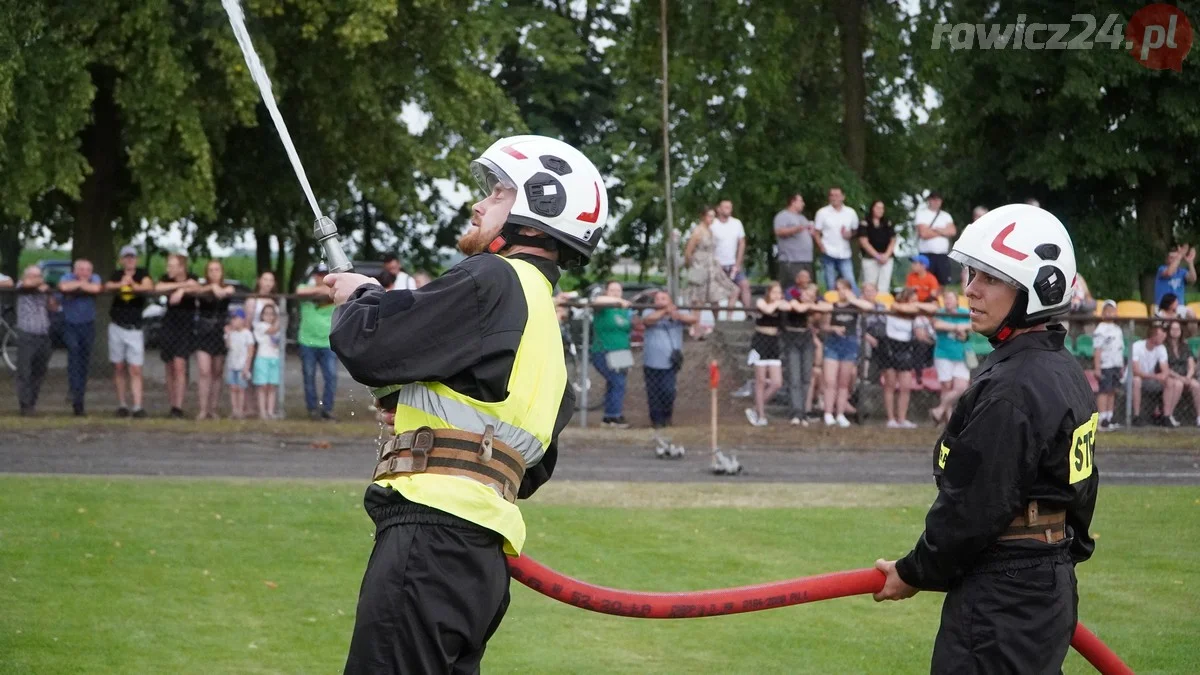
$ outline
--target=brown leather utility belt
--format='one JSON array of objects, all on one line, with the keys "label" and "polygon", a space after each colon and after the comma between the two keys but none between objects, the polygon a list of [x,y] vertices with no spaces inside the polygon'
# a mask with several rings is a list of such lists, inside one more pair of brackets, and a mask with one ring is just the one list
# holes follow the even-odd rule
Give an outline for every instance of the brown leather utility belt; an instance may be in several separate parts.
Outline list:
[{"label": "brown leather utility belt", "polygon": [[493,489],[507,501],[514,502],[525,471],[524,460],[520,453],[493,437],[493,428],[490,424],[482,435],[463,431],[423,427],[400,434],[381,444],[378,454],[378,462],[374,472],[374,481],[389,476],[404,476],[422,473],[457,476],[473,479]]},{"label": "brown leather utility belt", "polygon": [[1066,539],[1066,510],[1039,510],[1038,504],[1035,499],[1027,505],[1023,513],[1015,518],[1007,529],[999,536],[999,540],[1031,539],[1053,544]]}]

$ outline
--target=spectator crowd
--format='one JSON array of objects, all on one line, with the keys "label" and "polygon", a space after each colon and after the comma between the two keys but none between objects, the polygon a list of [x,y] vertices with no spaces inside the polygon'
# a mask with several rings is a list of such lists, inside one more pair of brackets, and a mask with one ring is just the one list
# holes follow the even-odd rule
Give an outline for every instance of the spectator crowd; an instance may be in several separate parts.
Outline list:
[{"label": "spectator crowd", "polygon": [[[684,332],[699,341],[708,338],[714,324],[700,320],[706,311],[714,320],[729,319],[740,309],[754,325],[746,361],[753,377],[733,395],[754,401],[744,412],[750,426],[767,426],[769,404],[781,391],[788,402],[786,418],[795,426],[809,426],[814,419],[827,426],[848,427],[858,415],[860,384],[878,382],[887,428],[915,428],[910,408],[914,392],[924,389],[937,393],[927,412],[932,424],[943,425],[968,386],[972,372],[993,348],[987,340],[971,332],[967,298],[954,287],[967,288],[966,274],[948,257],[960,228],[937,192],[929,193],[912,218],[913,244],[907,245],[881,200],[872,201],[862,217],[846,203],[843,189],[834,185],[811,221],[805,214],[805,197],[795,193],[773,219],[778,277],[754,301],[746,267],[746,230],[728,198],[701,210],[684,246],[681,298],[688,310],[679,309],[667,293],[655,294],[652,308],[632,309],[619,282],[610,282],[594,303],[591,364],[605,381],[603,425],[627,428],[624,406],[628,370],[634,366],[629,335],[646,330],[643,372],[652,427],[670,425]],[[1115,323],[1117,302],[1107,300],[1096,317],[1097,302],[1081,274],[1072,287],[1069,346],[1079,354],[1097,393],[1102,429],[1118,428],[1113,411],[1117,392],[1129,384],[1133,425],[1181,426],[1174,411],[1189,396],[1200,427],[1200,381],[1197,377],[1194,316],[1183,301],[1187,289],[1196,283],[1195,249],[1183,244],[1173,249],[1156,274],[1154,309],[1141,316],[1165,320],[1148,328],[1145,339],[1136,339]],[[898,280],[896,257],[907,249],[907,269]],[[972,221],[988,211],[982,205],[973,210]]]},{"label": "spectator crowd", "polygon": [[[115,417],[146,418],[144,369],[147,349],[147,305],[158,298],[165,300],[153,335],[163,364],[166,416],[183,419],[190,381],[194,382],[195,420],[217,419],[226,393],[230,418],[280,418],[278,400],[283,381],[283,358],[287,344],[286,316],[273,272],[261,273],[251,294],[236,294],[219,259],[207,260],[202,278],[190,273],[188,257],[178,253],[167,256],[164,274],[156,281],[138,262],[138,249],[128,245],[120,249],[116,270],[105,280],[95,273],[91,260],[78,258],[53,286],[47,283],[40,265],[28,265],[16,282],[0,274],[0,290],[11,289],[10,294],[0,294],[0,307],[12,299],[16,352],[15,385],[20,415],[36,415],[56,340],[65,347],[68,397],[73,414],[87,416],[86,400],[98,324],[103,329],[112,376]],[[329,269],[322,263],[315,266],[308,281],[297,288],[299,325],[296,340],[302,367],[306,409],[313,420],[333,420],[337,377],[337,362],[328,341],[334,307],[330,289],[322,282]],[[386,287],[416,289],[430,280],[427,274],[407,275],[395,256],[387,256],[378,278]],[[110,301],[106,321],[98,316],[102,294]],[[318,370],[322,386],[318,395]]]},{"label": "spectator crowd", "polygon": [[[809,220],[803,195],[793,194],[773,219],[779,277],[755,300],[747,271],[746,229],[728,198],[701,210],[684,246],[684,286],[678,299],[659,289],[633,306],[620,282],[612,281],[590,303],[591,350],[583,357],[603,382],[603,425],[628,428],[625,406],[630,371],[640,365],[651,427],[672,425],[686,338],[707,340],[716,322],[743,312],[753,325],[745,363],[751,376],[734,394],[752,401],[743,411],[750,426],[767,426],[775,398],[787,400],[785,418],[794,426],[847,427],[861,418],[863,383],[877,384],[887,428],[906,429],[919,425],[910,408],[916,391],[936,393],[926,412],[933,425],[944,424],[990,345],[970,330],[968,300],[954,288],[968,281],[948,256],[960,228],[935,191],[927,196],[912,218],[913,244],[907,244],[881,200],[872,201],[861,218],[836,185]],[[289,319],[274,274],[264,271],[249,294],[237,293],[220,260],[207,260],[201,276],[191,274],[186,256],[170,254],[163,274],[155,280],[138,263],[138,250],[129,245],[120,250],[116,270],[103,280],[87,259],[78,259],[52,287],[38,265],[28,266],[16,282],[0,275],[0,289],[15,287],[16,387],[20,414],[35,415],[55,343],[65,346],[68,399],[75,415],[83,416],[99,322],[112,371],[113,412],[118,417],[146,418],[147,304],[162,299],[154,337],[163,365],[168,417],[183,418],[190,402],[197,420],[215,419],[223,408],[234,418],[278,418]],[[1196,249],[1184,244],[1172,248],[1156,272],[1152,309],[1135,302],[1097,301],[1081,274],[1072,287],[1069,345],[1083,361],[1095,388],[1102,430],[1120,427],[1117,398],[1128,398],[1132,425],[1182,426],[1180,407],[1200,415],[1195,312],[1184,300],[1196,281]],[[334,420],[338,364],[328,342],[334,307],[323,281],[328,269],[320,263],[294,292],[295,350],[300,359],[305,409],[312,420]],[[427,273],[406,273],[396,255],[385,256],[377,279],[386,289],[418,289],[431,280]],[[1149,318],[1141,339],[1118,319]],[[106,320],[98,318],[100,294],[110,297]],[[977,206],[973,220],[988,211]]]}]

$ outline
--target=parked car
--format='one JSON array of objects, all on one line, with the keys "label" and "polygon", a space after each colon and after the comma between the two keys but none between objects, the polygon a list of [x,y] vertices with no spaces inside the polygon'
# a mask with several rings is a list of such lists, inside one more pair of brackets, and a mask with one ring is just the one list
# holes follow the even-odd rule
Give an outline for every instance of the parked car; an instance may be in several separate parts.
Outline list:
[{"label": "parked car", "polygon": [[51,286],[56,286],[63,275],[72,271],[73,265],[70,260],[62,260],[46,259],[38,262],[37,264],[42,273],[45,283]]}]

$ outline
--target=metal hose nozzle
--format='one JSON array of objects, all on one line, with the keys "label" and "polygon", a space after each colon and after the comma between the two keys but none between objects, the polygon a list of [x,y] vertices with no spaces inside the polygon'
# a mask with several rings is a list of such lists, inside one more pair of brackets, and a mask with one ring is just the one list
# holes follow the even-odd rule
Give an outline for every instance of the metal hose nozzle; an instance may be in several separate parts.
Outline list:
[{"label": "metal hose nozzle", "polygon": [[353,267],[338,241],[336,225],[329,217],[322,216],[315,221],[314,228],[314,235],[322,247],[327,264],[331,272],[340,273],[352,271]]}]

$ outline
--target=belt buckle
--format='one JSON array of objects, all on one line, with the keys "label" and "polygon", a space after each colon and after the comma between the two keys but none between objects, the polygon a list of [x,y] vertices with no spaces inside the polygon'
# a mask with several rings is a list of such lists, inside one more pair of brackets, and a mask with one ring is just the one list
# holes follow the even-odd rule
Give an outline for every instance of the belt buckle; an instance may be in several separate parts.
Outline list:
[{"label": "belt buckle", "polygon": [[412,471],[417,473],[426,471],[427,465],[427,458],[434,445],[435,437],[434,431],[428,426],[418,428],[413,433],[412,445],[410,449],[412,456]]}]

